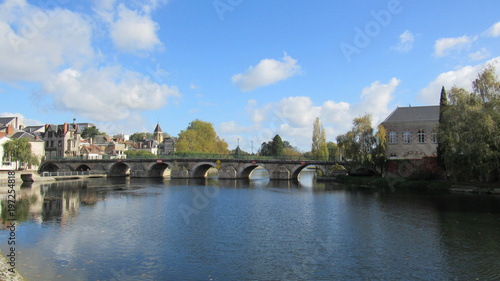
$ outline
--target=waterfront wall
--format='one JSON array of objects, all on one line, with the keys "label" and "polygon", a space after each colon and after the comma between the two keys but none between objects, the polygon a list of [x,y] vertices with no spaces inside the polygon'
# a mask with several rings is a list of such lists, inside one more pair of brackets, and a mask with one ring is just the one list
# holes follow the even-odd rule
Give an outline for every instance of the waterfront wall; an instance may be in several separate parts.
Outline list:
[{"label": "waterfront wall", "polygon": [[420,179],[424,180],[429,179],[445,179],[445,172],[439,165],[436,157],[425,157],[421,159],[390,159],[386,161],[385,168],[385,177],[394,178],[399,178]]}]

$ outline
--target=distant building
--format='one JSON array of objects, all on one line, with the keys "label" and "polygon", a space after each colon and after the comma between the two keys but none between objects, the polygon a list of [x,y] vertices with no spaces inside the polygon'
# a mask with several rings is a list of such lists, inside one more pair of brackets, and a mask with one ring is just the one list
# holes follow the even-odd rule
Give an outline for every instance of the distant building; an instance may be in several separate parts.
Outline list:
[{"label": "distant building", "polygon": [[73,157],[80,156],[81,131],[78,125],[74,123],[72,124],[65,123],[61,125],[55,125],[49,124],[45,125],[45,132],[43,135],[43,139],[45,143],[45,154],[47,158],[56,158]]},{"label": "distant building", "polygon": [[154,138],[155,140],[158,144],[157,154],[160,155],[167,155],[172,153],[175,152],[175,144],[176,138],[171,137],[167,134],[166,138],[164,135],[159,124],[160,123],[158,123],[154,131]]},{"label": "distant building", "polygon": [[387,142],[386,157],[389,159],[420,159],[424,157],[435,157],[437,154],[437,143],[438,139],[437,132],[437,128],[439,121],[439,106],[413,106],[408,107],[397,107],[382,123],[387,132]]},{"label": "distant building", "polygon": [[7,136],[9,136],[13,134],[18,131],[22,131],[25,127],[21,120],[17,117],[0,117],[0,137]]}]

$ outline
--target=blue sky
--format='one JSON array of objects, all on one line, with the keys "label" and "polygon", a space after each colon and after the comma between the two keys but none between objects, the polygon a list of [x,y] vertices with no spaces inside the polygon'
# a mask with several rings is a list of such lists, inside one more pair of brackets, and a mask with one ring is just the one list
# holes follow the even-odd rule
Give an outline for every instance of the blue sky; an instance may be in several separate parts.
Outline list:
[{"label": "blue sky", "polygon": [[109,134],[152,131],[158,121],[164,131],[175,136],[195,119],[211,122],[220,136],[234,149],[239,139],[242,149],[250,152],[253,141],[254,153],[260,144],[278,134],[302,151],[310,150],[313,120],[320,116],[330,142],[349,129],[353,118],[368,113],[373,114],[373,126],[378,125],[396,106],[437,105],[441,87],[459,86],[469,88],[472,81],[486,64],[497,64],[500,60],[500,4],[497,0],[469,1],[392,0],[388,1],[218,0],[138,0],[126,1],[114,0],[88,1],[48,0],[39,1],[8,0],[0,2],[0,116],[21,116],[27,124],[62,124],[76,118],[78,122],[92,122]]}]

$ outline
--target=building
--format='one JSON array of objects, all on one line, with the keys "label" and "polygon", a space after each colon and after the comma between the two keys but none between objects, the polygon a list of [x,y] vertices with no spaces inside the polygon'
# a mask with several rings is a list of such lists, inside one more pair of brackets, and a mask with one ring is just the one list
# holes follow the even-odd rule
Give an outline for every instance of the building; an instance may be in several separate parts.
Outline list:
[{"label": "building", "polygon": [[413,106],[408,107],[397,107],[382,123],[387,133],[387,142],[386,157],[389,159],[421,159],[425,157],[435,157],[437,154],[437,128],[439,121],[439,106]]},{"label": "building", "polygon": [[0,120],[0,137],[7,136],[9,136],[13,134],[18,131],[22,131],[25,127],[21,120],[17,117],[1,117]]},{"label": "building", "polygon": [[60,125],[45,124],[45,132],[43,135],[43,139],[45,143],[45,156],[48,158],[56,158],[73,157],[80,156],[81,131],[78,125],[74,123],[72,124],[65,123]]},{"label": "building", "polygon": [[175,152],[175,144],[176,138],[171,137],[167,135],[168,136],[164,136],[164,134],[161,129],[159,123],[158,123],[154,131],[154,139],[158,144],[157,154],[160,155],[167,155],[172,153]]}]

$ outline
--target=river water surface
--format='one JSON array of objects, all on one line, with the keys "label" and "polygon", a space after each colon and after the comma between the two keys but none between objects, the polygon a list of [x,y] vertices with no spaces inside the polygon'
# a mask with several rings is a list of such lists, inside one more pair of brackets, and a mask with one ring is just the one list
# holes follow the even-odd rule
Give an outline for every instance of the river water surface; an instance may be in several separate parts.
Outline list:
[{"label": "river water surface", "polygon": [[[351,188],[331,183],[317,183],[313,178],[314,172],[306,171],[301,174],[301,181],[271,181],[256,171],[251,180],[216,180],[95,179],[87,181],[60,182],[21,188],[18,192],[25,199],[18,205],[19,220],[16,235],[16,267],[27,280],[334,280],[500,280],[500,197],[492,195],[481,195]],[[3,228],[0,232],[0,248],[4,254],[8,252],[7,238],[10,233]]]}]

